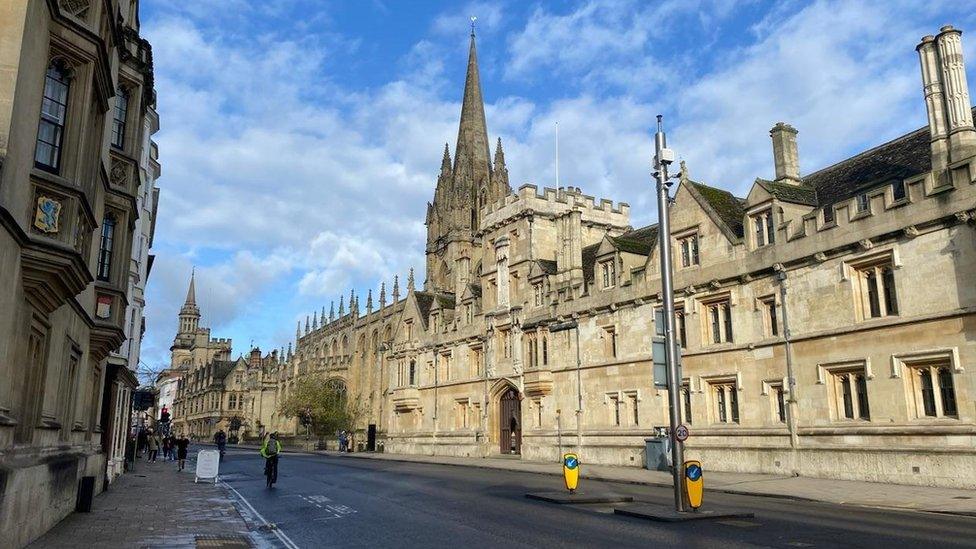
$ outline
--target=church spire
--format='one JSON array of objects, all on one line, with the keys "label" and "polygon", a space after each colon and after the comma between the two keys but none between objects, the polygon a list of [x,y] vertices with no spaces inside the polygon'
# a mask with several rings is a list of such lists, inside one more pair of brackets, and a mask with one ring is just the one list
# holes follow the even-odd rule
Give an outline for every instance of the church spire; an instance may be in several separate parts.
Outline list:
[{"label": "church spire", "polygon": [[442,164],[441,169],[442,176],[450,177],[452,173],[452,162],[449,150],[449,144],[445,142],[444,152],[442,160]]},{"label": "church spire", "polygon": [[195,266],[191,272],[191,278],[188,289],[185,302],[184,307],[196,305],[195,298]]},{"label": "church spire", "polygon": [[460,163],[468,162],[468,168],[477,181],[490,174],[490,155],[488,142],[487,129],[479,72],[474,34],[472,32],[470,42],[468,63],[462,102],[462,108],[455,157],[454,171],[457,172]]},{"label": "church spire", "polygon": [[198,329],[200,317],[200,312],[195,300],[195,267],[191,273],[191,278],[189,284],[185,302],[181,308],[179,314],[179,334],[190,334],[194,332]]}]

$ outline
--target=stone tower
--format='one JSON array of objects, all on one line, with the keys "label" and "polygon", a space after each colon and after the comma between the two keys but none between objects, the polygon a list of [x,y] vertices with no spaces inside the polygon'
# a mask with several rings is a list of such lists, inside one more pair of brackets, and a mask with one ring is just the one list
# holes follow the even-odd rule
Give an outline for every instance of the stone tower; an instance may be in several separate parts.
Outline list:
[{"label": "stone tower", "polygon": [[481,254],[480,247],[475,241],[483,211],[490,205],[511,192],[502,159],[502,172],[497,174],[492,164],[478,69],[475,36],[472,31],[456,148],[452,165],[448,144],[446,145],[433,201],[428,204],[426,223],[428,231],[425,291],[454,292],[456,273],[452,272],[458,258],[465,257],[471,259],[464,264],[474,266]]}]

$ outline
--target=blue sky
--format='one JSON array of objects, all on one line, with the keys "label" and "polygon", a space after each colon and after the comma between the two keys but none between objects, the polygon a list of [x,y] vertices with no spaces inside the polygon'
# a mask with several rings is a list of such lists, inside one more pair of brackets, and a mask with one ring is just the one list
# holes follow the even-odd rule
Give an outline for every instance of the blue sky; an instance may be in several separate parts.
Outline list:
[{"label": "blue sky", "polygon": [[[479,60],[491,142],[501,136],[513,186],[554,184],[554,123],[560,122],[560,183],[580,187],[589,194],[630,203],[635,227],[655,220],[649,174],[654,115],[665,114],[670,143],[695,179],[744,195],[754,178],[773,174],[768,129],[779,120],[798,128],[801,169],[805,174],[926,124],[915,44],[945,23],[976,32],[976,1],[793,2],[664,0],[660,1],[490,2],[234,0],[142,1],[141,31],[153,44],[161,130],[157,135],[163,172],[154,254],[158,255],[149,281],[144,362],[152,368],[165,364],[192,266],[196,266],[198,301],[214,336],[234,338],[234,355],[246,352],[251,341],[266,351],[293,341],[296,322],[354,290],[361,295],[413,267],[423,281],[424,211],[433,193],[444,143],[455,145],[471,15],[477,16]],[[976,82],[976,37],[963,34],[970,82]]]}]

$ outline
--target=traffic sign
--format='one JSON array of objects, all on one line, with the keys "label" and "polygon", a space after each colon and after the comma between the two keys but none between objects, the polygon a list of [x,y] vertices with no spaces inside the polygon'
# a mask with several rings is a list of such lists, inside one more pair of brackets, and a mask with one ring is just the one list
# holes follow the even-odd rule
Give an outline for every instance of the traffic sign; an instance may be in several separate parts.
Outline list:
[{"label": "traffic sign", "polygon": [[701,507],[703,498],[703,472],[700,461],[694,460],[689,460],[684,463],[684,477],[686,501],[692,509],[696,510]]},{"label": "traffic sign", "polygon": [[690,434],[688,427],[682,424],[681,424],[676,427],[675,432],[675,437],[678,441],[683,442],[687,440]]}]

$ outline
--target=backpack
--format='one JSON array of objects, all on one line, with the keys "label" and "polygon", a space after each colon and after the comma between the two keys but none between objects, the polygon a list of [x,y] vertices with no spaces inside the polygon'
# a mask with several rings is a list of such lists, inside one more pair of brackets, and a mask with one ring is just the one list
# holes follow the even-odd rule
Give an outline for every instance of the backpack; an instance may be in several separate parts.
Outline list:
[{"label": "backpack", "polygon": [[266,453],[269,457],[274,456],[278,454],[278,447],[279,443],[275,440],[269,440],[266,446]]}]

